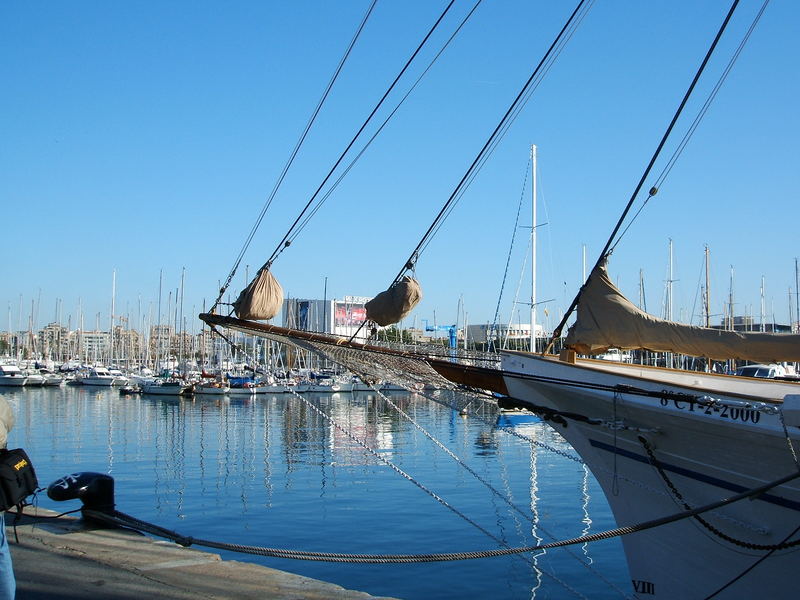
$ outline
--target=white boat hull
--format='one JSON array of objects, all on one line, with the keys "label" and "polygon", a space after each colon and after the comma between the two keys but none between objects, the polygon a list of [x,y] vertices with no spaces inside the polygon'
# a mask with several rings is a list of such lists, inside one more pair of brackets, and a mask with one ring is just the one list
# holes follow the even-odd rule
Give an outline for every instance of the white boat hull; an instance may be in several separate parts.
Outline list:
[{"label": "white boat hull", "polygon": [[79,380],[82,385],[99,386],[104,387],[109,387],[113,385],[114,381],[114,377],[84,377]]},{"label": "white boat hull", "polygon": [[21,376],[2,376],[0,379],[0,386],[20,387],[25,385],[27,381],[27,377]]},{"label": "white boat hull", "polygon": [[222,387],[200,386],[195,386],[192,392],[196,395],[203,395],[220,396],[229,394],[230,388],[228,387]]},{"label": "white boat hull", "polygon": [[[656,371],[622,365],[590,369],[565,362],[512,352],[503,357],[504,379],[509,395],[537,406],[604,422],[592,424],[564,415],[549,422],[576,450],[601,484],[619,526],[630,525],[681,512],[685,509],[649,459],[645,442],[671,483],[692,509],[774,481],[797,470],[778,415],[750,408],[704,407],[675,397],[648,397],[615,391],[563,385],[564,380],[603,385],[628,385],[657,392],[667,390],[700,396],[707,394],[730,404],[744,400],[730,391],[720,393],[734,377],[718,378],[702,373],[672,376],[672,381],[642,379],[654,376]],[[748,549],[725,540],[692,518],[622,537],[636,598],[704,598],[735,579],[767,554],[766,550]],[[751,500],[743,500],[703,515],[717,529],[737,540],[763,545],[780,544],[800,524],[800,480],[794,480]],[[777,551],[726,589],[720,598],[796,598],[797,548]],[[797,384],[775,384],[769,393],[800,392]],[[790,438],[796,447],[800,441],[798,427],[791,427]],[[747,390],[754,388],[750,382],[733,382]],[[530,376],[554,378],[547,382]],[[629,428],[612,427],[613,422]]]},{"label": "white boat hull", "polygon": [[183,394],[187,387],[184,385],[178,385],[151,383],[144,383],[140,385],[143,394],[154,395],[175,396],[179,396]]}]

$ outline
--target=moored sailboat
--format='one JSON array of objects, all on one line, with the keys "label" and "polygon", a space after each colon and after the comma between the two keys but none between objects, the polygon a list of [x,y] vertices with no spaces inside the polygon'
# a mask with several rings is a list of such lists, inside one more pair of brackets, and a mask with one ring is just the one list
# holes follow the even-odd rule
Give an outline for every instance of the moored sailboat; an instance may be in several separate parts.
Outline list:
[{"label": "moored sailboat", "polygon": [[[742,359],[768,363],[800,359],[800,339],[797,335],[749,334],[686,326],[654,318],[632,306],[611,282],[606,271],[608,244],[575,302],[579,316],[563,343],[565,349],[558,356],[508,351],[482,356],[467,353],[437,354],[426,349],[388,349],[372,343],[255,323],[252,316],[237,311],[238,318],[209,314],[200,315],[205,322],[261,336],[316,352],[372,380],[399,380],[407,387],[434,383],[444,388],[462,386],[499,394],[502,406],[523,408],[546,420],[574,446],[600,483],[621,527],[674,517],[672,522],[640,531],[631,526],[623,540],[635,595],[641,598],[687,598],[716,596],[785,598],[794,596],[794,550],[800,543],[796,524],[800,502],[800,466],[794,448],[800,440],[800,388],[797,383],[641,366],[618,361],[585,359],[576,355],[600,355],[612,349],[678,353],[716,360]],[[408,294],[393,315],[384,319],[384,310],[369,313],[379,326],[397,321],[417,294]],[[721,506],[697,515],[693,509],[721,501]],[[630,202],[634,201],[655,160],[655,155]],[[418,253],[414,251],[404,270],[412,270]],[[403,270],[387,292],[397,289]],[[553,337],[560,338],[561,325]]]}]

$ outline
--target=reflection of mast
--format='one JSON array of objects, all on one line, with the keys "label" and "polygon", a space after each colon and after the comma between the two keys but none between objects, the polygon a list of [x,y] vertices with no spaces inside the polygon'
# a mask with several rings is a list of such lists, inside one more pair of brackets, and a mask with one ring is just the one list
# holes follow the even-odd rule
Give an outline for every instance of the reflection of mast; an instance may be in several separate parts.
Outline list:
[{"label": "reflection of mast", "polygon": [[[530,505],[532,516],[532,525],[531,532],[536,545],[542,544],[543,539],[538,532],[538,526],[540,518],[538,507],[539,498],[538,493],[538,477],[537,452],[538,448],[534,443],[529,443],[530,451],[531,472],[530,481]],[[538,566],[538,557],[546,554],[546,549],[532,555],[533,564],[536,580],[531,592],[531,597],[535,599],[536,591],[542,586],[542,572]]]},{"label": "reflection of mast", "polygon": [[[590,497],[588,488],[589,474],[589,470],[585,462],[582,466],[584,472],[582,482],[582,508],[584,515],[582,522],[586,525],[581,532],[581,536],[587,536],[591,530],[592,520],[588,508]],[[582,549],[588,561],[588,564],[592,564],[593,560],[588,551],[588,542],[582,545]]]}]

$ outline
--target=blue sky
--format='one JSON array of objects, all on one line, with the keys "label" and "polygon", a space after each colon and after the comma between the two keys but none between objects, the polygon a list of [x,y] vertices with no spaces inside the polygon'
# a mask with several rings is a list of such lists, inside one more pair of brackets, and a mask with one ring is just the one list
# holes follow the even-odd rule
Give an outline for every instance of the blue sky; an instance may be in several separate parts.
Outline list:
[{"label": "blue sky", "polygon": [[[80,306],[86,328],[108,328],[113,271],[116,275],[116,312],[136,323],[157,309],[159,273],[163,273],[162,312],[185,272],[184,313],[190,328],[200,327],[194,315],[215,298],[270,190],[368,5],[367,1],[310,2],[6,3],[0,9],[0,199],[3,209],[3,248],[0,328],[26,328],[33,309],[41,326],[57,316],[76,327]],[[417,272],[426,296],[414,315],[443,324],[454,323],[460,298],[472,324],[493,319],[518,202],[522,194],[530,144],[538,145],[540,230],[538,294],[553,321],[579,288],[583,246],[592,264],[638,180],[728,8],[728,2],[619,1],[596,4],[445,225],[419,260]],[[790,291],[794,295],[797,220],[798,58],[800,3],[775,1],[770,6],[716,100],[656,198],[645,209],[612,256],[610,274],[635,302],[642,270],[649,312],[661,315],[670,239],[674,240],[674,314],[686,320],[698,314],[704,245],[710,246],[712,313],[722,313],[733,266],[736,312],[760,315],[760,279],[764,276],[768,320],[788,321]],[[326,278],[328,298],[376,294],[390,283],[574,7],[572,2],[485,1],[369,150],[273,268],[289,297],[322,297]],[[445,6],[446,2],[381,0],[247,253],[231,288],[234,294],[266,259],[383,92]],[[679,139],[717,79],[761,3],[744,0],[676,132]],[[473,3],[458,1],[399,91],[404,92]],[[528,273],[520,283],[527,231],[520,230],[501,309],[507,321],[516,288],[529,289]]]}]

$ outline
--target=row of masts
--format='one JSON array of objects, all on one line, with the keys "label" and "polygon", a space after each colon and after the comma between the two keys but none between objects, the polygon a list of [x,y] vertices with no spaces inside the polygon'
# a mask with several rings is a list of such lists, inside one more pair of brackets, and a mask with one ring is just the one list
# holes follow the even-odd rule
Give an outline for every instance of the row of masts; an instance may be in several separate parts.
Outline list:
[{"label": "row of masts", "polygon": [[[531,252],[530,329],[530,352],[536,352],[537,296],[537,230],[539,225],[537,219],[537,145],[530,145],[530,150],[532,181],[531,192],[532,201]],[[702,292],[703,307],[702,322],[704,327],[711,328],[711,270],[709,245],[704,246],[704,276],[705,282]],[[668,272],[665,291],[664,318],[669,321],[674,321],[673,286],[675,282],[673,267],[673,241],[669,238]],[[734,269],[731,265],[729,293],[722,322],[723,329],[735,330]],[[796,325],[800,328],[800,265],[795,257],[795,292],[796,300],[792,304],[792,290],[789,290],[789,313],[790,320],[794,308]],[[760,289],[760,316],[758,329],[761,333],[766,331],[767,312],[766,307],[765,278],[762,274]],[[644,272],[640,270],[640,308],[647,311],[644,293]],[[586,248],[584,244],[583,249],[583,273],[582,282],[586,282]]]}]

